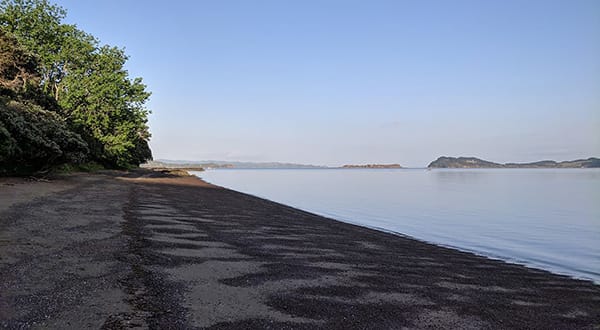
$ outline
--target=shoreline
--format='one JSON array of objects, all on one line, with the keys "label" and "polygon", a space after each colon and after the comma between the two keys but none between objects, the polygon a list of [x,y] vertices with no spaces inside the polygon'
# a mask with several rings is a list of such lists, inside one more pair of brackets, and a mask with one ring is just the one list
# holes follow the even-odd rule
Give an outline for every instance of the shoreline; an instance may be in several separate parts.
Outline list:
[{"label": "shoreline", "polygon": [[84,326],[129,327],[133,324],[152,327],[166,326],[224,328],[256,327],[295,328],[387,328],[391,327],[494,328],[526,327],[535,328],[592,328],[600,323],[600,287],[594,283],[481,256],[313,214],[284,205],[210,184],[194,176],[179,176],[141,170],[128,173],[111,173],[68,176],[68,188],[15,204],[0,212],[0,275],[7,280],[0,290],[0,327],[32,325],[54,328],[67,324]]},{"label": "shoreline", "polygon": [[[330,220],[358,226],[396,235],[402,237],[416,240],[425,243],[469,253],[495,260],[503,261],[510,264],[521,265],[530,268],[549,272],[556,275],[567,276],[574,279],[588,281],[600,286],[600,274],[596,273],[589,269],[563,266],[549,259],[526,258],[527,256],[520,258],[500,253],[455,245],[450,243],[446,244],[407,234],[403,232],[361,222],[360,217],[358,220],[354,219],[345,220],[341,215],[327,212],[331,210],[338,211],[335,209],[322,208],[318,210],[314,210],[306,209],[298,205],[297,201],[288,199],[287,203],[275,200],[276,196],[263,191],[267,196],[260,196],[247,191],[237,191],[239,192],[285,206],[295,208]],[[531,170],[535,171],[556,170],[552,168],[433,168],[434,172],[439,170],[446,171],[493,170]],[[199,179],[210,184],[215,184],[202,179],[202,172],[198,172],[194,174],[190,173]],[[372,170],[367,168],[349,168],[349,170]],[[600,171],[600,168],[580,168],[586,170],[591,169],[594,171]],[[395,170],[418,170],[414,168],[400,168]],[[578,168],[559,168],[563,170],[581,170]],[[235,188],[231,188],[223,186],[219,187],[236,191]],[[224,169],[227,170],[246,170],[244,169]],[[329,168],[332,169],[347,170],[342,168]],[[254,182],[255,185],[260,185],[260,182]],[[371,169],[377,171],[381,169]],[[426,167],[422,170],[428,170]],[[249,189],[248,186],[243,189]]]},{"label": "shoreline", "polygon": [[329,221],[333,221],[368,229],[397,236],[402,238],[414,240],[422,243],[473,254],[474,255],[492,260],[500,261],[509,264],[521,266],[534,270],[544,271],[554,275],[565,276],[572,279],[577,280],[590,282],[595,285],[600,285],[600,281],[595,281],[593,278],[579,277],[573,274],[559,272],[534,266],[536,264],[530,264],[526,261],[522,261],[515,259],[508,259],[508,258],[496,255],[489,255],[483,252],[446,244],[437,243],[399,232],[381,227],[371,226],[357,222],[347,221],[323,214],[321,214],[283,203],[267,198],[218,185],[211,183],[193,174],[190,174],[199,180],[207,184],[223,189],[229,190],[263,200],[286,207],[287,207],[316,216],[321,217]]}]

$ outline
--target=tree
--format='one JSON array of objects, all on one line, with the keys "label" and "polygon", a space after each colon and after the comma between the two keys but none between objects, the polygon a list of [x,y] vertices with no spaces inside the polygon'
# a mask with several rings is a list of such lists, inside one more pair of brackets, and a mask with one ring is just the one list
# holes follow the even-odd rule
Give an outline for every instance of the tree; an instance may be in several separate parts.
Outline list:
[{"label": "tree", "polygon": [[84,137],[91,149],[91,158],[108,166],[125,167],[135,165],[152,158],[147,142],[150,136],[147,124],[147,117],[150,111],[144,106],[150,95],[140,78],[131,79],[124,67],[127,57],[122,49],[108,46],[100,46],[96,38],[80,30],[76,26],[62,23],[66,13],[64,9],[52,4],[47,0],[3,0],[0,4],[0,26],[13,36],[29,51],[39,56],[40,88],[60,106],[55,110],[64,117],[71,128]]},{"label": "tree", "polygon": [[59,102],[65,114],[78,128],[100,141],[103,147],[101,154],[102,161],[115,164],[120,167],[125,167],[129,164],[136,164],[151,157],[147,148],[139,147],[147,144],[147,140],[150,136],[147,125],[147,116],[149,112],[144,105],[150,95],[140,78],[129,80],[127,71],[122,68],[127,58],[123,50],[113,47],[103,46],[94,53],[88,65],[72,71],[64,79],[62,83],[68,91]]},{"label": "tree", "polygon": [[66,13],[62,8],[51,4],[46,0],[3,0],[0,4],[0,24],[5,32],[15,36],[22,45],[31,52],[38,55],[43,88],[46,92],[51,93],[51,89],[55,87],[55,82],[60,80],[62,74],[60,64],[61,47],[64,43],[66,26],[61,24],[61,20],[65,17]]},{"label": "tree", "polygon": [[17,93],[25,91],[30,86],[39,84],[38,66],[37,59],[30,53],[21,47],[16,40],[0,29],[0,87],[5,93],[9,91]]},{"label": "tree", "polygon": [[0,175],[41,171],[60,164],[69,163],[79,163],[85,160],[88,153],[87,145],[80,136],[69,129],[63,119],[55,112],[46,110],[39,105],[39,100],[45,100],[39,88],[39,82],[38,65],[36,57],[22,48],[15,39],[7,35],[4,31],[0,30]]}]

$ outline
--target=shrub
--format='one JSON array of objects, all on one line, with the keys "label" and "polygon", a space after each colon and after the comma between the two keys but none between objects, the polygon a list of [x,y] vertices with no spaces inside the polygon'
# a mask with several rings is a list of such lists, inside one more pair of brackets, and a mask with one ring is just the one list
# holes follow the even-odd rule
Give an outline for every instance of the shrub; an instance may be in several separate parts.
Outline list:
[{"label": "shrub", "polygon": [[54,166],[67,163],[77,164],[85,161],[88,153],[87,145],[79,135],[69,130],[66,124],[56,113],[45,110],[37,105],[15,101],[5,99],[0,99],[0,175],[21,174],[44,171]]}]

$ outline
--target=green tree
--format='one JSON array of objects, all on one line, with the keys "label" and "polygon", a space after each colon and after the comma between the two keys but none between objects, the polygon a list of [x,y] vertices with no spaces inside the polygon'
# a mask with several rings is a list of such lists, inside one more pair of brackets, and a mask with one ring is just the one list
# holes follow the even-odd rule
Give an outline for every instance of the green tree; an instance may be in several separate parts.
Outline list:
[{"label": "green tree", "polygon": [[125,167],[135,165],[152,158],[147,142],[150,136],[147,124],[147,117],[150,111],[144,106],[150,95],[140,78],[131,79],[124,67],[127,57],[122,49],[108,46],[100,46],[97,39],[74,26],[61,23],[66,14],[65,10],[45,0],[3,0],[0,4],[0,26],[16,37],[23,46],[38,56],[41,88],[47,95],[52,97],[60,106],[57,110],[67,121],[73,129],[84,137],[90,147],[92,158],[108,166]]},{"label": "green tree", "polygon": [[61,20],[65,17],[66,12],[61,8],[51,4],[46,0],[14,0],[10,1],[4,0],[0,3],[0,23],[4,30],[6,32],[17,37],[18,41],[27,49],[38,56],[42,81],[42,85],[47,92],[52,93],[51,89],[55,87],[56,81],[60,81],[62,74],[60,66],[61,61],[60,57],[61,51],[61,47],[64,43],[65,31],[66,27],[61,24]]},{"label": "green tree", "polygon": [[22,48],[15,39],[7,35],[4,31],[0,30],[0,175],[20,173],[27,173],[46,170],[54,166],[66,163],[79,163],[85,160],[88,150],[87,146],[80,136],[69,129],[63,119],[55,111],[48,111],[39,105],[39,99],[44,100],[43,94],[39,89],[39,83],[38,65],[36,57]]},{"label": "green tree", "polygon": [[30,53],[21,47],[16,40],[8,35],[4,31],[0,30],[0,89],[3,89],[5,93],[9,91],[17,93],[26,91],[28,87],[39,85],[38,64],[37,59]]},{"label": "green tree", "polygon": [[147,124],[148,111],[145,104],[150,95],[140,78],[129,80],[127,71],[123,67],[127,58],[123,50],[114,47],[102,46],[95,52],[87,66],[79,67],[64,78],[62,83],[68,91],[59,101],[65,114],[79,130],[85,132],[101,143],[103,149],[100,153],[101,161],[115,164],[120,167],[125,167],[129,164],[137,164],[151,157],[148,148],[143,147],[150,136]]}]

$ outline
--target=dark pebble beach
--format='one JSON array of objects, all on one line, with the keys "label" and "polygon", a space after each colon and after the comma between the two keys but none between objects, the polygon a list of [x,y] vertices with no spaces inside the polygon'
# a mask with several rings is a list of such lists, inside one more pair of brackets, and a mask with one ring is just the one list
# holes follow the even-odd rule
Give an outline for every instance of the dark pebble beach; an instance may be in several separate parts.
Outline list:
[{"label": "dark pebble beach", "polygon": [[242,193],[210,185],[194,177],[140,169],[132,172],[110,172],[61,176],[45,182],[0,181],[0,198],[5,199],[0,214],[0,327],[8,329],[38,328],[71,329],[93,328],[210,329],[600,329],[600,286],[593,283],[430,244],[413,239],[336,221]]}]

